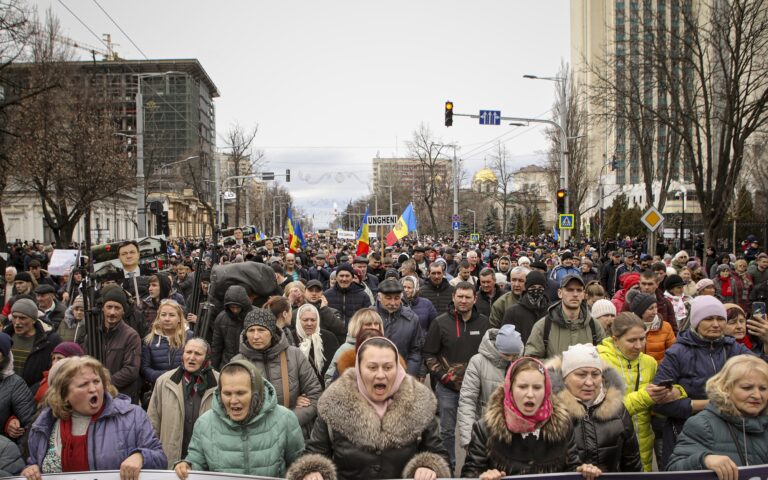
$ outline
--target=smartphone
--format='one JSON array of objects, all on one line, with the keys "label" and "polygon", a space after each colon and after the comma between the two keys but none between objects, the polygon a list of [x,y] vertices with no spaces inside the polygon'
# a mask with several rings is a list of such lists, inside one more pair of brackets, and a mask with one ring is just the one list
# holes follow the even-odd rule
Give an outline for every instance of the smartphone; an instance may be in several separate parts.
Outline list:
[{"label": "smartphone", "polygon": [[753,316],[755,315],[759,315],[763,318],[765,318],[766,312],[766,303],[764,302],[753,302],[752,306],[752,310]]},{"label": "smartphone", "polygon": [[671,389],[674,384],[674,381],[672,380],[665,380],[660,382],[656,385],[669,389]]}]

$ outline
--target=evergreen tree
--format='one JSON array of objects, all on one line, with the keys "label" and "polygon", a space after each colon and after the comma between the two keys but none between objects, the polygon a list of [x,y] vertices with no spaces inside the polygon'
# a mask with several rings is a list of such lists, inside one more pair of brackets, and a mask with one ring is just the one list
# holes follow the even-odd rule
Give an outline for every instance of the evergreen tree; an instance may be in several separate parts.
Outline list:
[{"label": "evergreen tree", "polygon": [[498,212],[493,208],[491,208],[488,213],[485,219],[483,229],[483,235],[496,235],[499,230],[499,223]]}]

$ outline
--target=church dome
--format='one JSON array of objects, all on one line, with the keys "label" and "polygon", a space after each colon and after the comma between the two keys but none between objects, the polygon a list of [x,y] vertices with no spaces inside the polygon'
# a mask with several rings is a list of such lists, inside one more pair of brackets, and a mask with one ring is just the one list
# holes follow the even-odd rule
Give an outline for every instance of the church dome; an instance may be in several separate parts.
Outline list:
[{"label": "church dome", "polygon": [[496,176],[491,169],[487,168],[480,169],[482,170],[477,171],[473,178],[473,183],[478,182],[484,183],[487,182],[491,182],[495,183],[498,181]]}]

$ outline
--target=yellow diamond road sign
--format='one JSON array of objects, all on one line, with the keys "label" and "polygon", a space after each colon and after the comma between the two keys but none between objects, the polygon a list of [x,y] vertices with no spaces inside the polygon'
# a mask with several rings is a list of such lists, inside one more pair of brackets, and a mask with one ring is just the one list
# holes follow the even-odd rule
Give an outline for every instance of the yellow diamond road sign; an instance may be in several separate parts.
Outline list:
[{"label": "yellow diamond road sign", "polygon": [[652,232],[656,230],[664,221],[664,217],[656,208],[652,206],[642,215],[641,220],[648,228]]}]

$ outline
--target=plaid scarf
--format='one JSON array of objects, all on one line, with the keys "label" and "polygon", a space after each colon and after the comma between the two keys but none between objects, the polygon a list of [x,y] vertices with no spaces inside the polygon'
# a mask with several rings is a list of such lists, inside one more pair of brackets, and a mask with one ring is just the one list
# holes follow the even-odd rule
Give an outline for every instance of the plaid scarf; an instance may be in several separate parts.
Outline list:
[{"label": "plaid scarf", "polygon": [[189,398],[201,392],[205,392],[209,386],[207,381],[208,375],[212,370],[211,364],[208,359],[203,366],[198,371],[191,373],[183,369],[183,366],[178,367],[183,370],[184,390],[185,398]]}]

